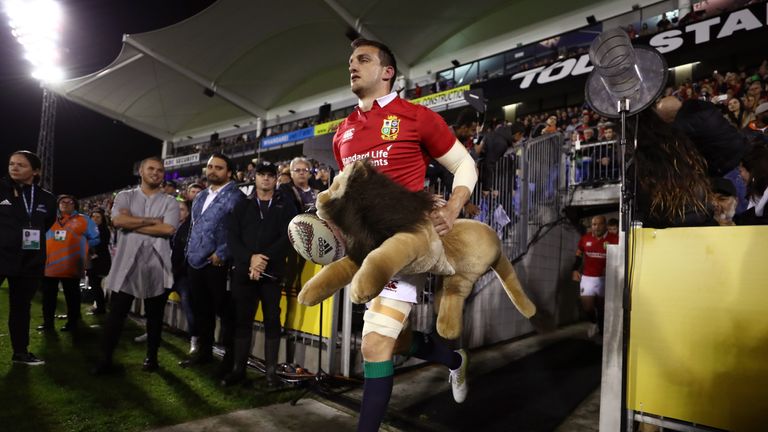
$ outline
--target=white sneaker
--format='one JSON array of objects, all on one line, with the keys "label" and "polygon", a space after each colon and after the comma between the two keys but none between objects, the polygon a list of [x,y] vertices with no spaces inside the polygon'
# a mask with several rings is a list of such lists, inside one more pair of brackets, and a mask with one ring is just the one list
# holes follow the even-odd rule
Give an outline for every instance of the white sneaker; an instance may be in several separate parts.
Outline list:
[{"label": "white sneaker", "polygon": [[190,345],[189,354],[192,355],[196,354],[199,350],[199,344],[198,337],[194,336],[192,336],[190,340]]},{"label": "white sneaker", "polygon": [[148,336],[147,333],[145,333],[141,335],[134,338],[134,341],[138,343],[144,342],[146,341]]},{"label": "white sneaker", "polygon": [[466,398],[468,391],[467,376],[466,378],[468,363],[468,357],[465,351],[463,349],[456,351],[462,358],[462,362],[459,368],[450,370],[449,381],[452,386],[452,391],[454,399],[457,403],[462,403]]}]

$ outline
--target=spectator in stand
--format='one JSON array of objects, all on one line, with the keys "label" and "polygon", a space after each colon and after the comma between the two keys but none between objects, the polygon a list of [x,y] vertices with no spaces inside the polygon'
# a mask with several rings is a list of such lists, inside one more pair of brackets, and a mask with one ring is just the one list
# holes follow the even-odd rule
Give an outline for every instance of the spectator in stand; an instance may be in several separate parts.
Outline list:
[{"label": "spectator in stand", "polygon": [[662,14],[657,24],[657,27],[658,31],[665,31],[673,27],[672,23],[668,20],[666,14]]},{"label": "spectator in stand", "polygon": [[327,190],[330,185],[331,180],[330,169],[326,166],[319,166],[315,175],[311,178],[310,182],[310,186],[314,189],[320,192]]},{"label": "spectator in stand", "polygon": [[162,184],[164,169],[162,159],[151,157],[142,161],[139,170],[141,181],[139,187],[117,193],[112,211],[112,220],[115,227],[121,230],[113,265],[108,276],[107,285],[111,292],[110,308],[104,330],[101,361],[91,372],[96,375],[113,373],[118,371],[113,362],[113,355],[119,341],[128,312],[135,299],[142,299],[146,310],[147,352],[142,368],[146,372],[156,371],[159,367],[157,356],[161,340],[162,325],[167,293],[173,283],[169,237],[175,233],[179,217],[178,205],[173,197],[163,193]]},{"label": "spectator in stand", "polygon": [[237,170],[235,174],[234,179],[237,183],[244,183],[245,181],[245,172],[241,170]]},{"label": "spectator in stand", "polygon": [[751,115],[754,115],[755,110],[758,105],[757,100],[753,95],[745,94],[742,100],[742,106],[745,111]]},{"label": "spectator in stand", "polygon": [[104,288],[102,284],[103,279],[108,275],[111,267],[112,259],[109,247],[111,243],[112,237],[111,231],[104,209],[97,208],[91,211],[90,216],[98,229],[100,242],[90,250],[90,258],[91,266],[87,271],[89,284],[94,293],[95,306],[88,313],[92,315],[102,315],[106,313],[106,309]]},{"label": "spectator in stand", "polygon": [[290,185],[292,182],[291,174],[289,168],[284,169],[286,170],[280,170],[277,181],[277,187],[279,188],[284,185]]},{"label": "spectator in stand", "polygon": [[766,102],[757,107],[756,112],[755,120],[748,125],[748,126],[744,131],[752,143],[756,145],[764,145],[768,146],[768,102]]},{"label": "spectator in stand", "polygon": [[0,179],[0,236],[3,240],[0,246],[0,281],[7,279],[9,308],[8,326],[13,353],[11,362],[33,366],[44,365],[44,361],[28,351],[31,300],[43,280],[46,257],[46,243],[43,239],[43,235],[55,221],[56,213],[56,199],[52,194],[37,185],[42,167],[39,157],[31,152],[23,150],[12,153],[8,162],[8,176]]},{"label": "spectator in stand", "polygon": [[204,188],[201,184],[197,183],[192,183],[187,187],[186,192],[186,200],[191,202],[192,200],[193,202],[195,198]]},{"label": "spectator in stand", "polygon": [[763,85],[756,76],[753,81],[749,85],[747,91],[747,96],[751,96],[755,101],[756,105],[766,102],[765,94],[763,91]]},{"label": "spectator in stand", "polygon": [[735,225],[733,218],[735,214],[738,199],[736,189],[730,180],[720,177],[711,178],[712,189],[711,202],[713,209],[713,215],[719,226],[731,226]]},{"label": "spectator in stand", "polygon": [[176,182],[172,180],[168,180],[163,183],[163,192],[174,197],[178,194],[177,186]]},{"label": "spectator in stand", "polygon": [[71,195],[60,195],[57,200],[58,204],[57,219],[46,234],[46,247],[47,255],[42,294],[42,306],[43,324],[37,327],[39,331],[53,330],[58,291],[60,283],[65,295],[67,311],[67,321],[60,331],[76,331],[81,317],[80,308],[81,299],[80,280],[85,274],[85,270],[88,263],[89,249],[99,244],[100,240],[98,228],[91,218],[78,212],[79,205],[75,197]]},{"label": "spectator in stand", "polygon": [[256,177],[255,167],[256,165],[254,161],[252,161],[247,164],[247,169],[245,173],[245,181],[250,182],[254,182]]},{"label": "spectator in stand", "polygon": [[558,132],[557,125],[557,117],[553,115],[552,116],[548,116],[545,122],[545,126],[542,130],[540,135],[550,134]]},{"label": "spectator in stand", "polygon": [[272,388],[280,384],[276,371],[281,336],[280,309],[281,289],[279,285],[283,275],[290,246],[287,233],[288,224],[297,213],[292,196],[276,190],[276,166],[268,162],[263,162],[255,168],[257,175],[255,191],[251,198],[240,202],[232,212],[228,225],[228,243],[233,256],[232,285],[232,299],[235,312],[234,345],[226,348],[233,351],[234,366],[221,381],[222,386],[230,386],[245,381],[247,363],[252,344],[253,320],[260,300],[262,307],[265,332],[264,353],[267,384]]},{"label": "spectator in stand", "polygon": [[318,191],[309,185],[309,179],[311,175],[311,163],[305,157],[296,157],[291,161],[290,166],[292,181],[292,194],[297,197],[297,208],[300,213],[306,212],[314,208],[316,196]]},{"label": "spectator in stand", "polygon": [[582,144],[593,144],[598,142],[594,129],[590,127],[588,127],[583,129],[583,137]]},{"label": "spectator in stand", "polygon": [[591,337],[603,331],[604,318],[605,278],[607,251],[607,244],[618,244],[618,235],[607,233],[606,219],[603,215],[593,217],[591,221],[591,232],[583,235],[579,241],[576,253],[576,260],[573,267],[572,279],[580,284],[580,297],[583,310],[593,325],[588,331],[588,336]]},{"label": "spectator in stand", "polygon": [[487,194],[491,191],[497,189],[496,165],[508,150],[523,140],[524,136],[524,127],[521,123],[517,122],[509,126],[502,126],[486,134],[477,148],[477,152],[483,158],[479,161],[481,177],[481,188],[483,194]]},{"label": "spectator in stand", "polygon": [[754,115],[743,109],[741,99],[733,97],[728,100],[727,105],[726,119],[737,129],[742,129],[748,126],[750,122],[754,120]]},{"label": "spectator in stand", "polygon": [[738,214],[733,218],[737,225],[753,225],[758,224],[763,225],[768,224],[768,213],[766,210],[766,204],[768,204],[768,148],[761,145],[754,147],[750,153],[743,158],[739,166],[739,173],[741,177],[747,185],[747,189],[748,207],[746,211]]}]

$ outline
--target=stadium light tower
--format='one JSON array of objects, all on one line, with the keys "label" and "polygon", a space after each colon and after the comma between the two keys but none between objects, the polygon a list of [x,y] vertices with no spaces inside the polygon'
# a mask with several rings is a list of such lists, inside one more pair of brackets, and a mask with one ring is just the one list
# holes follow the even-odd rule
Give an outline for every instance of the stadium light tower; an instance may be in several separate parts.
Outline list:
[{"label": "stadium light tower", "polygon": [[62,7],[54,0],[4,0],[4,9],[13,35],[23,47],[25,52],[24,57],[33,65],[32,77],[40,82],[43,89],[41,119],[37,150],[42,162],[42,186],[49,190],[53,190],[53,153],[56,110],[56,95],[45,85],[64,79],[64,74],[60,64],[59,42],[63,19]]}]

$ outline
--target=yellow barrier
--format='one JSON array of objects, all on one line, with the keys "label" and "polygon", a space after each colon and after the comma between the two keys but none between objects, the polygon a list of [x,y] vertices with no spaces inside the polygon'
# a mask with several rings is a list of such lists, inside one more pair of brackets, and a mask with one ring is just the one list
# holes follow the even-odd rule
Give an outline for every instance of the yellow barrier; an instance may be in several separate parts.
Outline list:
[{"label": "yellow barrier", "polygon": [[763,419],[768,409],[768,247],[768,227],[711,227],[656,230],[638,229],[634,262],[627,398],[629,409],[732,431],[768,430]]},{"label": "yellow barrier", "polygon": [[[327,299],[322,303],[323,311],[323,322],[322,335],[319,331],[320,327],[319,319],[320,305],[309,307],[299,304],[295,296],[282,293],[282,297],[280,302],[281,316],[281,322],[285,328],[299,331],[305,333],[327,337],[330,336],[331,328],[333,305],[333,297]],[[308,262],[304,266],[302,271],[301,280],[302,285],[319,271],[322,266]],[[261,323],[263,320],[263,312],[260,304],[255,319]]]}]

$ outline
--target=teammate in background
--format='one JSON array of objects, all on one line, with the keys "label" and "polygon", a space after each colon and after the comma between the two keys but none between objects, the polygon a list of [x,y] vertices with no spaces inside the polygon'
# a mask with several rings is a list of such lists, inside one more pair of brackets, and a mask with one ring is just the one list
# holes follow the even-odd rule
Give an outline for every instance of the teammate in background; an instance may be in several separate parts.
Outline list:
[{"label": "teammate in background", "polygon": [[612,218],[607,221],[607,230],[609,234],[618,236],[619,230],[619,223],[618,219],[614,218]]},{"label": "teammate in background", "polygon": [[[442,118],[427,108],[407,102],[399,97],[393,88],[397,73],[396,61],[389,48],[381,43],[358,38],[352,44],[353,52],[349,59],[350,89],[359,98],[358,106],[340,125],[333,139],[334,155],[341,169],[359,159],[367,158],[383,173],[410,190],[417,191],[423,188],[427,162],[433,157],[454,175],[453,188],[450,199],[442,206],[433,210],[431,217],[437,233],[443,235],[450,231],[456,218],[471,194],[477,179],[474,162],[464,146],[458,141]],[[365,379],[358,431],[377,431],[385,414],[392,390],[394,373],[392,359],[398,341],[398,347],[415,357],[443,364],[449,368],[454,398],[459,404],[466,397],[467,387],[466,383],[467,357],[463,350],[453,351],[429,335],[414,332],[409,347],[407,342],[411,333],[407,325],[411,306],[417,302],[417,293],[424,283],[424,274],[414,277],[397,277],[391,281],[378,297],[370,302],[364,320],[362,347]]]},{"label": "teammate in background", "polygon": [[591,221],[591,231],[581,237],[576,253],[576,260],[573,267],[572,277],[574,281],[580,282],[580,296],[583,310],[593,324],[588,333],[589,337],[595,336],[599,330],[601,334],[603,330],[605,287],[605,276],[607,249],[607,244],[618,244],[618,235],[607,232],[605,216],[594,216]]}]

